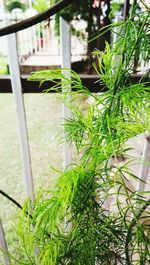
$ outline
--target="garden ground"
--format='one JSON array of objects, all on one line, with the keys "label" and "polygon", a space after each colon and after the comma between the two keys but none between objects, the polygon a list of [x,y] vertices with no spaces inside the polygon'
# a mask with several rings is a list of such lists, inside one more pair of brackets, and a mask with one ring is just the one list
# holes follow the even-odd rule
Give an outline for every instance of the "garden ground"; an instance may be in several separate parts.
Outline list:
[{"label": "garden ground", "polygon": [[[43,186],[44,188],[53,187],[57,174],[49,167],[51,165],[56,168],[62,169],[62,147],[59,143],[57,135],[61,128],[62,120],[62,104],[57,98],[57,94],[25,94],[24,96],[29,139],[31,154],[33,177],[35,191],[39,190],[39,188]],[[0,151],[1,155],[0,162],[0,188],[14,198],[21,204],[27,196],[25,188],[25,184],[23,178],[23,171],[19,143],[19,135],[15,109],[14,99],[12,94],[0,94],[0,110],[1,114],[0,125]],[[12,226],[14,222],[16,214],[15,206],[4,198],[0,197],[0,216],[2,219],[9,247],[13,250],[13,242],[14,238],[12,235]],[[3,264],[1,253],[0,255],[0,264]]]}]

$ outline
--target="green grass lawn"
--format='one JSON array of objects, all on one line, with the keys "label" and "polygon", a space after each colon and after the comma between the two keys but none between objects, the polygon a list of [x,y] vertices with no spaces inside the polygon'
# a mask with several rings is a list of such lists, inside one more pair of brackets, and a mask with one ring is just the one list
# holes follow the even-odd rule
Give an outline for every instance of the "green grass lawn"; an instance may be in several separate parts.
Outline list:
[{"label": "green grass lawn", "polygon": [[[37,192],[42,186],[45,188],[53,187],[56,179],[56,173],[51,170],[50,165],[54,166],[55,168],[62,169],[62,147],[59,143],[58,137],[56,137],[61,128],[60,124],[62,124],[62,107],[61,102],[57,100],[56,94],[25,94],[24,96],[26,113],[30,147],[31,153],[33,177],[35,192]],[[19,138],[18,127],[13,96],[12,94],[0,94],[0,111],[1,115],[0,122],[0,152],[1,156],[0,163],[0,189],[3,190],[22,204],[27,197],[23,175],[23,170],[19,144]],[[12,226],[16,217],[17,212],[15,206],[13,205],[1,196],[0,201],[0,216],[3,222],[5,232],[10,251],[15,251],[13,242],[15,238],[12,232]],[[0,254],[0,264],[3,264],[2,254]]]},{"label": "green grass lawn", "polygon": [[8,67],[7,69],[8,62],[7,58],[0,55],[0,75],[8,75]]}]

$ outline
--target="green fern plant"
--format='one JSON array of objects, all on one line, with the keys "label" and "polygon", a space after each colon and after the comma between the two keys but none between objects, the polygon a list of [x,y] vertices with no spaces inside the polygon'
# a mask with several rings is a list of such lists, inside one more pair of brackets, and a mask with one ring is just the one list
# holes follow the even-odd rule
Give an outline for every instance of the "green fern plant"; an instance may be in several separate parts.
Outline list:
[{"label": "green fern plant", "polygon": [[[99,264],[108,265],[123,264],[130,265],[134,264],[143,265],[150,263],[150,229],[148,221],[150,214],[149,208],[150,202],[146,197],[149,192],[141,192],[130,190],[126,182],[126,175],[136,181],[140,181],[136,175],[131,171],[129,166],[133,161],[120,165],[110,163],[111,158],[123,157],[127,155],[128,149],[125,144],[128,139],[146,131],[150,132],[150,88],[144,80],[145,73],[138,84],[132,84],[131,79],[135,52],[140,54],[146,62],[150,53],[148,39],[150,20],[147,6],[140,14],[136,14],[136,7],[133,3],[129,19],[120,23],[110,25],[106,30],[117,30],[118,37],[117,42],[112,45],[107,44],[104,52],[95,50],[94,54],[97,58],[97,64],[93,65],[99,77],[99,81],[107,91],[100,94],[92,94],[87,88],[83,86],[80,78],[74,71],[66,69],[51,70],[34,73],[30,76],[30,80],[41,80],[41,82],[48,80],[55,82],[53,90],[60,91],[61,87],[66,87],[71,84],[72,89],[59,94],[60,98],[72,112],[72,117],[65,121],[65,140],[70,143],[75,143],[78,154],[82,154],[79,165],[74,164],[67,168],[58,178],[54,191],[39,194],[34,203],[27,201],[19,217],[18,225],[16,229],[19,239],[18,252],[22,253],[22,259],[18,260],[16,254],[15,264],[55,265],[59,264],[68,265],[92,265]],[[88,105],[87,110],[83,113],[76,103],[79,93],[85,94],[94,98],[94,103]],[[117,210],[106,209],[106,201],[113,196]],[[71,80],[64,75],[64,71],[70,71]],[[114,63],[115,57],[117,60],[116,67]],[[125,203],[121,202],[123,196]],[[69,102],[67,97],[72,98]]]}]

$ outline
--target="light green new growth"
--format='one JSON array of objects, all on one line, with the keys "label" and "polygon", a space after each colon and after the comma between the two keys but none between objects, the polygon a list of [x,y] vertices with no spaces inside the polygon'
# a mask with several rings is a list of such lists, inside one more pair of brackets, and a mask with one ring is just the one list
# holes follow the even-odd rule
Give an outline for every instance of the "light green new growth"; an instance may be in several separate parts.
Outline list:
[{"label": "light green new growth", "polygon": [[[17,261],[17,255],[14,264],[58,265],[93,265],[97,264],[104,265],[124,264],[129,265],[135,264],[140,265],[150,264],[150,236],[148,218],[150,218],[149,203],[146,198],[146,192],[131,191],[128,187],[126,176],[138,181],[138,177],[128,169],[132,161],[120,166],[110,164],[110,159],[126,156],[128,149],[125,144],[128,139],[146,131],[150,131],[150,88],[144,80],[145,73],[140,82],[133,84],[130,79],[133,72],[134,56],[138,54],[147,62],[150,52],[148,35],[150,26],[149,9],[136,14],[136,9],[134,5],[128,20],[106,28],[108,30],[117,28],[118,36],[117,42],[110,45],[106,43],[105,52],[93,51],[97,59],[94,68],[99,76],[99,80],[108,91],[98,94],[93,94],[83,86],[80,78],[75,72],[65,69],[51,70],[34,73],[30,76],[30,80],[51,80],[55,82],[53,89],[59,91],[63,87],[72,86],[72,93],[69,89],[59,94],[62,100],[72,110],[72,118],[65,120],[65,141],[74,142],[78,153],[82,155],[79,165],[72,165],[71,169],[67,168],[59,177],[54,190],[38,196],[34,203],[28,202],[24,205],[24,210],[20,216],[17,229],[19,240],[18,252],[22,253],[22,260]],[[84,93],[94,99],[94,103],[87,106],[87,110],[83,113],[77,105],[76,100],[79,93]],[[106,209],[105,202],[113,197],[114,203],[117,207],[116,211]],[[71,80],[64,75],[64,71],[70,71]],[[121,202],[123,196],[125,203]],[[68,103],[68,97],[72,98]]]}]

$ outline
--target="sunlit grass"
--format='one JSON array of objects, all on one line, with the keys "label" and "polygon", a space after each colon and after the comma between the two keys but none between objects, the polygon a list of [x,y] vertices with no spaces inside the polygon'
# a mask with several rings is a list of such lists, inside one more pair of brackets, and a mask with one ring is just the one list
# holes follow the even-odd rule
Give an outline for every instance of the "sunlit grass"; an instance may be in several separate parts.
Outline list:
[{"label": "sunlit grass", "polygon": [[0,55],[0,75],[8,75],[8,65],[7,58],[3,56]]},{"label": "sunlit grass", "polygon": [[[35,192],[41,187],[48,188],[53,186],[55,182],[57,174],[50,167],[51,164],[54,168],[62,169],[62,148],[57,137],[59,131],[62,123],[62,106],[54,94],[25,94],[24,96],[29,137],[31,153],[33,177],[34,182]],[[12,94],[0,94],[0,109],[1,113],[0,126],[0,152],[1,156],[0,163],[0,188],[17,200],[21,205],[27,196],[23,176],[22,160],[20,152],[18,127],[15,106],[13,96]],[[15,216],[18,210],[7,200],[1,196],[0,201],[0,215],[3,221],[3,223],[9,248],[12,252],[14,250],[13,245],[15,237],[14,236],[14,232],[12,226],[16,218]],[[2,256],[1,252],[0,256]]]}]

